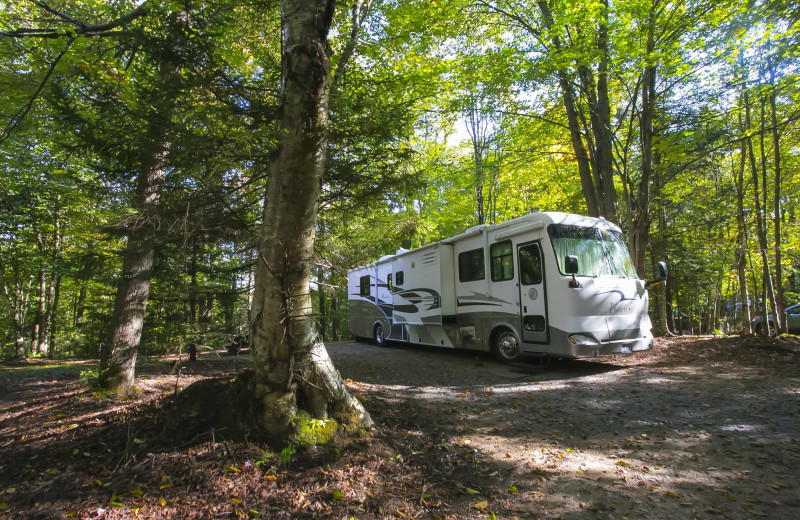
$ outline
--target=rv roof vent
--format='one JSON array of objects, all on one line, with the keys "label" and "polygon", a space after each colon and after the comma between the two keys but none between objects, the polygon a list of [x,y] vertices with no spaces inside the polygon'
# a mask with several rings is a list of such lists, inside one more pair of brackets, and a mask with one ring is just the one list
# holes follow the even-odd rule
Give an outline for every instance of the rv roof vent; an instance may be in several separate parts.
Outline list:
[{"label": "rv roof vent", "polygon": [[407,249],[400,247],[402,248],[397,249],[396,253],[398,255],[409,251],[409,249]]}]

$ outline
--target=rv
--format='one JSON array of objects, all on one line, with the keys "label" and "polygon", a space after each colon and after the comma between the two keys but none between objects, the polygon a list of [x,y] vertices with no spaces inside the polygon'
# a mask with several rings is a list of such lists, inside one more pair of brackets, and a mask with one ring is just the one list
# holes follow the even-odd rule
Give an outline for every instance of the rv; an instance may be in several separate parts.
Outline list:
[{"label": "rv", "polygon": [[647,283],[638,278],[620,229],[608,220],[555,212],[535,212],[500,224],[476,226],[457,236],[412,250],[401,249],[374,262],[348,272],[349,327],[354,336],[383,344],[386,340],[451,348],[490,351],[502,362],[511,362],[523,354],[563,358],[581,358],[648,350],[653,346],[646,287],[666,280],[666,264],[659,262],[660,278]]}]

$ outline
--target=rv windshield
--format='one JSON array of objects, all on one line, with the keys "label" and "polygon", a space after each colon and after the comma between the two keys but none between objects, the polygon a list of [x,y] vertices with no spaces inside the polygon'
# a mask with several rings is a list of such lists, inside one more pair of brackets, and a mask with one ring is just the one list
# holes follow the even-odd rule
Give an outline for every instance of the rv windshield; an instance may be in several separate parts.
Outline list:
[{"label": "rv windshield", "polygon": [[578,276],[611,276],[637,278],[636,271],[625,243],[619,232],[591,227],[584,227],[559,224],[554,224],[547,227],[551,239],[560,273],[565,273],[564,262],[565,256],[570,255],[578,256]]}]

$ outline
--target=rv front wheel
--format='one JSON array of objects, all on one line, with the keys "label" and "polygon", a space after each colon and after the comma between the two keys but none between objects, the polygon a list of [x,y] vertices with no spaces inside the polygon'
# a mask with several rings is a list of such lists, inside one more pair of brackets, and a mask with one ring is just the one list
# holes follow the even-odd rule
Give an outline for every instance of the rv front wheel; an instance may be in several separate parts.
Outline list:
[{"label": "rv front wheel", "polygon": [[496,358],[502,362],[507,363],[515,361],[520,356],[520,346],[515,334],[509,330],[505,329],[494,335],[493,350]]},{"label": "rv front wheel", "polygon": [[384,330],[381,324],[376,324],[374,328],[373,334],[374,340],[377,345],[383,345],[385,342],[385,335]]}]

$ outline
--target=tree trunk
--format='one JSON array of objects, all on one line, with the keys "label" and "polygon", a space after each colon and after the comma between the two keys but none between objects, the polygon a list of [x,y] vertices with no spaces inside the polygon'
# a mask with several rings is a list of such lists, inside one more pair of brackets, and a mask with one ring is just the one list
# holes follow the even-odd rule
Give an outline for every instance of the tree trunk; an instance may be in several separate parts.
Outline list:
[{"label": "tree trunk", "polygon": [[192,258],[190,266],[190,284],[187,297],[188,299],[188,311],[187,322],[191,325],[195,325],[197,321],[198,293],[198,286],[197,273],[198,269],[197,254],[197,244],[196,240],[193,240],[192,249]]},{"label": "tree trunk", "polygon": [[[569,128],[571,141],[577,162],[582,191],[587,205],[587,210],[590,216],[597,217],[601,215],[601,209],[592,175],[592,165],[583,138],[582,128],[576,103],[577,102],[572,81],[565,70],[558,70],[556,74],[561,90]],[[553,13],[547,2],[540,0],[537,3],[545,26],[548,31],[552,31],[554,23]],[[557,34],[553,34],[551,40],[553,51],[562,52],[561,40]],[[539,38],[538,34],[532,33],[532,37]]]},{"label": "tree trunk", "polygon": [[608,39],[608,0],[603,0],[604,9],[598,32],[597,42],[599,54],[597,81],[597,96],[596,113],[593,119],[593,127],[597,152],[597,168],[600,173],[602,188],[604,216],[613,222],[619,223],[618,206],[618,201],[614,181],[613,156],[613,134],[611,118],[611,105],[608,90],[608,68],[609,62]]},{"label": "tree trunk", "polygon": [[[767,134],[766,121],[766,105],[767,101],[764,97],[762,92],[760,99],[760,127],[759,136],[762,184],[762,220],[763,252],[762,256],[764,260],[763,267],[763,282],[766,289],[766,297],[769,301],[769,305],[775,314],[774,317],[776,329],[781,331],[783,319],[778,310],[775,286],[779,283],[774,279],[769,260],[769,212],[768,202],[769,198],[768,181],[768,163],[765,139]],[[778,237],[776,237],[776,243],[778,243]]]},{"label": "tree trunk", "polygon": [[745,141],[741,141],[741,146],[739,167],[736,178],[737,204],[737,228],[736,251],[736,262],[737,272],[740,289],[740,293],[742,312],[742,331],[748,334],[752,332],[752,328],[749,302],[750,298],[747,279],[746,264],[748,248],[747,241],[747,226],[744,208],[745,187],[744,180],[744,174],[746,163],[746,146]]},{"label": "tree trunk", "polygon": [[40,351],[41,345],[40,341],[41,337],[41,332],[44,326],[46,302],[46,294],[47,290],[46,275],[43,262],[39,264],[38,281],[38,291],[39,297],[32,327],[29,353],[33,355]]},{"label": "tree trunk", "polygon": [[[654,167],[654,198],[657,206],[656,208],[658,219],[657,241],[653,245],[653,264],[659,261],[666,259],[667,250],[666,237],[667,219],[665,203],[663,197],[663,188],[664,184],[663,171],[660,166],[661,160],[661,154],[655,151],[653,157]],[[667,287],[668,281],[656,286],[657,316],[657,324],[658,328],[657,333],[661,335],[673,335],[668,319],[670,304],[668,298]]]},{"label": "tree trunk", "polygon": [[[24,281],[19,280],[15,274],[10,274],[7,270],[7,262],[9,261],[5,256],[1,240],[0,242],[0,288],[5,299],[9,307],[13,312],[12,323],[12,331],[14,338],[14,357],[20,359],[26,356],[27,352],[25,341],[24,332],[26,313],[28,306],[28,299],[30,287],[33,280],[32,276],[27,277]],[[13,286],[10,282],[9,278],[13,279]],[[13,271],[19,272],[18,268]],[[13,264],[14,260],[12,257],[11,261]]]},{"label": "tree trunk", "polygon": [[[650,229],[650,198],[649,187],[654,165],[654,158],[653,149],[655,129],[656,94],[656,68],[653,64],[644,68],[642,74],[640,130],[642,153],[642,172],[637,194],[634,215],[633,239],[634,245],[633,253],[635,266],[641,277],[644,273],[644,269]],[[646,56],[652,59],[655,47],[654,36],[656,18],[655,5],[651,3],[646,44]]]},{"label": "tree trunk", "polygon": [[61,274],[57,274],[53,284],[54,288],[54,292],[51,305],[49,312],[49,335],[50,333],[49,344],[48,357],[53,358],[56,353],[56,344],[57,324],[58,310],[60,299],[62,276]]},{"label": "tree trunk", "polygon": [[338,331],[338,325],[337,302],[338,300],[336,290],[333,290],[331,298],[331,336],[335,342],[340,339]]},{"label": "tree trunk", "polygon": [[322,283],[317,286],[318,293],[320,334],[322,341],[326,341],[327,323],[328,322],[325,285],[321,285],[325,283],[324,272],[324,268],[320,265],[317,272],[317,280]]},{"label": "tree trunk", "polygon": [[[141,160],[133,206],[139,213],[129,229],[127,245],[123,253],[122,273],[118,285],[112,322],[112,334],[109,346],[103,353],[100,365],[104,382],[111,391],[122,394],[128,394],[134,385],[136,358],[144,321],[153,269],[155,225],[158,219],[157,211],[160,195],[166,172],[165,163],[166,145],[164,139],[164,123],[170,116],[171,111],[167,109],[161,111],[158,117],[151,121],[148,131],[152,145],[149,149],[142,150]],[[171,106],[169,99],[166,106]]]},{"label": "tree trunk", "polygon": [[[762,311],[763,325],[762,333],[770,334],[770,322],[768,318],[770,310],[769,301],[774,302],[769,265],[770,264],[767,252],[766,223],[766,217],[761,202],[761,191],[759,187],[759,176],[751,137],[746,138],[748,154],[750,160],[756,216],[756,227],[763,272],[762,281],[764,298]],[[745,127],[748,131],[751,127],[750,105],[748,92],[743,90],[743,99],[745,106]]]},{"label": "tree trunk", "polygon": [[314,256],[315,225],[324,164],[329,82],[329,62],[327,36],[333,15],[334,0],[282,0],[282,68],[281,117],[279,127],[280,145],[272,160],[265,207],[251,315],[251,353],[255,367],[254,394],[262,409],[260,423],[268,435],[280,439],[291,439],[294,420],[302,410],[317,419],[327,419],[336,414],[340,422],[358,427],[371,425],[371,419],[358,401],[351,396],[317,336],[311,305],[309,286]]},{"label": "tree trunk", "polygon": [[[771,90],[769,96],[771,114],[771,121],[773,145],[774,169],[774,205],[773,209],[775,266],[775,286],[776,314],[779,319],[779,324],[783,319],[784,301],[781,240],[782,240],[781,229],[782,208],[781,193],[782,173],[781,169],[780,138],[777,117],[775,75],[776,65],[770,57],[768,64]],[[788,333],[788,325],[783,323],[784,331]]]}]

